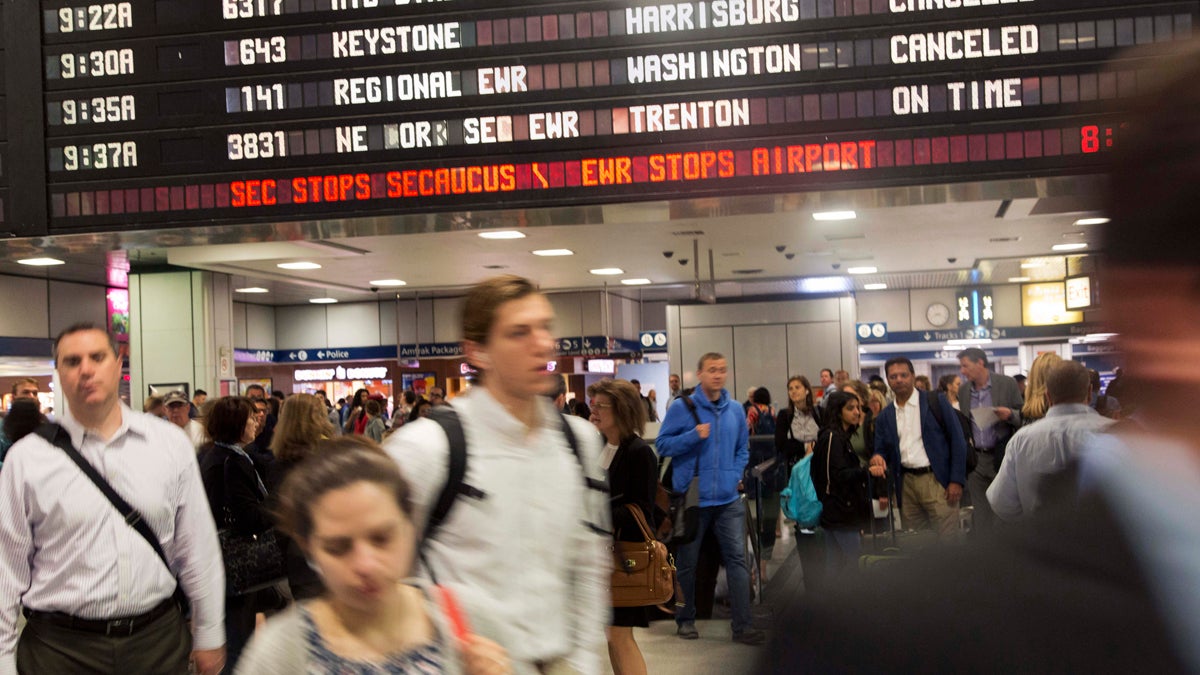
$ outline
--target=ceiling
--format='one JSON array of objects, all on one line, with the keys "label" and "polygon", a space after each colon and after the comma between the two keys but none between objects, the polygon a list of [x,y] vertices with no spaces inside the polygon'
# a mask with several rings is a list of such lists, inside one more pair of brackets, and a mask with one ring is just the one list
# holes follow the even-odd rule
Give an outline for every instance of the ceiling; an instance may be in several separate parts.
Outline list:
[{"label": "ceiling", "polygon": [[[1022,269],[1021,261],[1051,255],[1052,244],[1086,242],[1090,253],[1099,245],[1094,228],[1075,226],[1075,219],[1098,213],[1098,180],[1094,175],[1045,179],[1020,179],[850,191],[741,196],[509,211],[473,212],[76,235],[0,242],[0,273],[104,285],[109,267],[127,265],[137,272],[174,267],[233,274],[235,288],[259,286],[270,292],[236,297],[240,301],[274,305],[300,304],[324,295],[343,302],[372,300],[374,280],[398,278],[408,285],[377,292],[447,296],[500,271],[530,277],[547,290],[615,288],[635,298],[685,300],[692,297],[694,281],[713,281],[717,297],[770,296],[837,290],[863,290],[867,283],[886,283],[891,289],[944,287],[972,283],[1003,283],[1016,276],[1062,277],[1062,258],[1046,258],[1050,264],[1034,270]],[[67,261],[66,265],[31,269],[14,261],[42,254]],[[855,220],[818,223],[814,211],[855,210]],[[527,235],[521,240],[484,240],[478,232],[513,228]],[[277,268],[279,262],[311,261],[323,266],[317,271],[290,271]],[[574,256],[538,258],[531,250],[569,248]],[[588,272],[605,266],[623,269],[622,275],[602,277]],[[650,286],[624,287],[619,282],[627,278],[649,278]],[[876,274],[847,276],[849,267],[878,267]]]}]

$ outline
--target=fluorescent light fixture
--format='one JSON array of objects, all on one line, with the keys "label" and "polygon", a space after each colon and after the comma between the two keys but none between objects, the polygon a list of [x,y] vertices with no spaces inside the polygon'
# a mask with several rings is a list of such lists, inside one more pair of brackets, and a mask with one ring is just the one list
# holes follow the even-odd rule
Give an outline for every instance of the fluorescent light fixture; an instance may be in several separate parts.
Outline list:
[{"label": "fluorescent light fixture", "polygon": [[992,340],[988,338],[970,338],[966,339],[952,339],[947,341],[947,345],[952,346],[964,346],[986,344],[992,343]]},{"label": "fluorescent light fixture", "polygon": [[518,239],[525,238],[525,234],[521,232],[513,230],[497,230],[495,231],[488,231],[480,232],[478,236],[485,239],[495,240]]},{"label": "fluorescent light fixture", "polygon": [[833,221],[854,220],[857,216],[855,211],[849,210],[839,211],[815,212],[812,215],[813,219],[819,221]]},{"label": "fluorescent light fixture", "polygon": [[1020,265],[1021,269],[1037,269],[1046,266],[1045,261],[1037,261],[1025,262]]},{"label": "fluorescent light fixture", "polygon": [[311,298],[308,302],[315,304],[334,304],[338,302],[336,299],[328,297],[323,297],[319,298]]},{"label": "fluorescent light fixture", "polygon": [[19,264],[30,266],[53,266],[65,264],[65,262],[58,259],[47,257],[40,257],[38,258],[32,258],[17,260],[18,265]]},{"label": "fluorescent light fixture", "polygon": [[305,261],[298,261],[300,262],[281,263],[276,266],[280,268],[288,270],[312,270],[321,269],[321,264]]},{"label": "fluorescent light fixture", "polygon": [[1031,277],[1025,276],[1020,276],[1016,277],[1012,277],[1008,278],[1008,283],[1022,283],[1031,281]]},{"label": "fluorescent light fixture", "polygon": [[552,257],[569,256],[574,255],[574,251],[567,249],[543,249],[531,251],[534,255],[544,257]]},{"label": "fluorescent light fixture", "polygon": [[265,288],[259,287],[249,287],[245,288],[234,289],[236,293],[255,294],[264,294],[269,292],[269,290]]},{"label": "fluorescent light fixture", "polygon": [[620,282],[625,285],[629,285],[633,286],[638,285],[647,285],[652,283],[650,279],[642,278],[633,278],[629,279],[624,279]]},{"label": "fluorescent light fixture", "polygon": [[845,292],[851,289],[851,283],[847,278],[838,276],[836,277],[813,277],[800,279],[798,282],[798,288],[799,292],[812,294]]},{"label": "fluorescent light fixture", "polygon": [[860,267],[852,267],[848,268],[847,272],[852,275],[873,274],[877,273],[878,271],[877,267],[871,266],[864,266]]},{"label": "fluorescent light fixture", "polygon": [[1094,217],[1092,218],[1087,218],[1079,219],[1074,222],[1074,226],[1090,226],[1107,224],[1111,219],[1104,217]]},{"label": "fluorescent light fixture", "polygon": [[386,287],[398,287],[408,285],[405,281],[397,279],[382,279],[380,280],[373,280],[369,282],[371,286]]},{"label": "fluorescent light fixture", "polygon": [[625,272],[619,268],[597,268],[589,270],[592,275],[608,276],[619,275]]},{"label": "fluorescent light fixture", "polygon": [[888,287],[886,283],[870,283],[864,285],[864,290],[886,290]]},{"label": "fluorescent light fixture", "polygon": [[1066,243],[1054,245],[1050,248],[1054,251],[1060,252],[1081,250],[1087,248],[1088,244],[1081,242],[1075,243]]}]

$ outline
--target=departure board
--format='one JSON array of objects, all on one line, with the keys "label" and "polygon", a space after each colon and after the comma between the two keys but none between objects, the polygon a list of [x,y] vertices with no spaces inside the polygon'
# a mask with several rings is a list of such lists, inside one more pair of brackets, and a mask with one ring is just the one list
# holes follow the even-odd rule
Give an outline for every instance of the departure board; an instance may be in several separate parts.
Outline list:
[{"label": "departure board", "polygon": [[[0,131],[0,199],[40,200],[3,230],[52,233],[432,211],[543,206],[749,193],[835,189],[1094,172],[1123,135],[1122,106],[1172,43],[1191,38],[1200,0],[1123,2],[1112,0],[702,0],[668,3],[623,1],[331,0],[42,0],[9,21],[2,34],[39,49],[3,49],[8,73],[36,74],[4,87],[7,123]],[[42,156],[7,157],[13,133]],[[10,186],[12,161],[38,169]],[[1123,50],[1143,46],[1136,58]]]}]

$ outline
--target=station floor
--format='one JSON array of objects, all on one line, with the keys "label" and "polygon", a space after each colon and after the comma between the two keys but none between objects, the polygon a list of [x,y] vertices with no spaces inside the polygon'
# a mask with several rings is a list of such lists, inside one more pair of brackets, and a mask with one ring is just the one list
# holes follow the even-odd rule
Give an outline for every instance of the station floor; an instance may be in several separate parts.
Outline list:
[{"label": "station floor", "polygon": [[[635,638],[644,653],[649,675],[750,675],[756,672],[755,664],[765,655],[766,646],[748,646],[732,642],[728,610],[716,605],[713,619],[696,622],[701,638],[694,641],[686,641],[676,637],[674,621],[653,621],[648,629],[635,629]],[[768,633],[769,638],[782,611],[803,590],[802,573],[790,527],[784,527],[782,540],[777,541],[772,561],[768,561],[766,582],[761,601],[752,605],[755,627]],[[606,673],[611,673],[606,652],[603,661]]]}]

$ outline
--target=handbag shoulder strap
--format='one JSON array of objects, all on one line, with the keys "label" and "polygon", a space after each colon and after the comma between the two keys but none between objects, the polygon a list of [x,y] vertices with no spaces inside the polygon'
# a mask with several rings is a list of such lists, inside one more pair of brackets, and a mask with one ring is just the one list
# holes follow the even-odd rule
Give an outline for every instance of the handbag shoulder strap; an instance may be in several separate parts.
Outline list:
[{"label": "handbag shoulder strap", "polygon": [[73,445],[66,430],[56,423],[47,423],[40,426],[35,433],[63,451],[95,485],[121,515],[127,524],[138,532],[151,546],[171,575],[175,576],[157,537],[138,511],[124,500],[82,455],[78,451]]},{"label": "handbag shoulder strap", "polygon": [[830,430],[829,439],[827,446],[827,455],[826,482],[825,489],[826,495],[831,495],[830,486],[831,477],[830,468],[832,453],[833,430]]},{"label": "handbag shoulder strap", "polygon": [[647,522],[640,506],[632,503],[628,503],[624,505],[632,515],[647,542],[656,539]]}]

